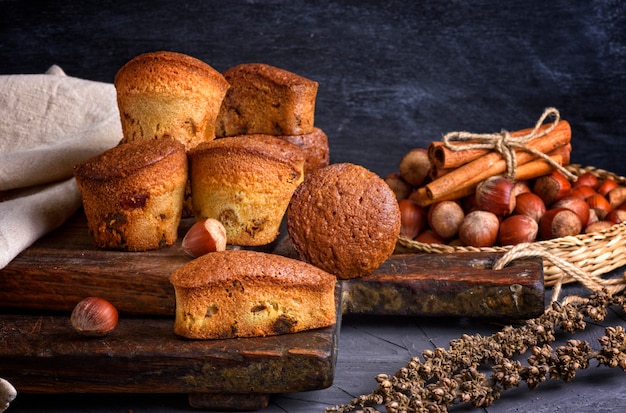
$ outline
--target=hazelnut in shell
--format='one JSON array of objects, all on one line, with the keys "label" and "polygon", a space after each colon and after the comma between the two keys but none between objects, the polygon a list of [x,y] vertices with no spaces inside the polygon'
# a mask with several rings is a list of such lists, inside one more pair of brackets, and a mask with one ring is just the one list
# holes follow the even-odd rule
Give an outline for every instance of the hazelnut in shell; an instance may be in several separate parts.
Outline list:
[{"label": "hazelnut in shell", "polygon": [[414,148],[405,154],[402,158],[399,164],[399,173],[406,182],[415,187],[421,186],[425,181],[429,174],[431,167],[431,165],[427,150],[423,148]]},{"label": "hazelnut in shell", "polygon": [[608,192],[607,196],[606,196],[612,209],[616,209],[626,201],[626,186],[617,186]]},{"label": "hazelnut in shell", "polygon": [[500,225],[498,240],[500,245],[514,245],[522,243],[526,243],[535,241],[538,233],[538,223],[532,217],[525,215],[511,215],[503,220]]},{"label": "hazelnut in shell", "polygon": [[565,175],[558,171],[554,171],[550,174],[541,176],[536,179],[532,188],[532,192],[538,195],[544,202],[546,206],[550,206],[555,202],[571,193],[572,187],[570,182]]},{"label": "hazelnut in shell", "polygon": [[593,189],[597,187],[599,183],[599,179],[593,174],[589,172],[585,172],[578,176],[577,180],[572,184],[572,188],[577,188],[583,186],[587,186]]},{"label": "hazelnut in shell", "polygon": [[440,201],[430,206],[428,210],[428,220],[429,226],[441,239],[450,239],[456,236],[465,214],[458,202],[452,201]]},{"label": "hazelnut in shell", "polygon": [[516,198],[516,205],[514,210],[514,214],[523,215],[529,216],[537,222],[539,222],[541,218],[546,211],[546,207],[542,199],[537,195],[531,192],[519,194]]},{"label": "hazelnut in shell", "polygon": [[391,173],[385,177],[385,181],[396,195],[396,199],[399,200],[408,198],[412,190],[412,188],[401,176],[399,172]]},{"label": "hazelnut in shell", "polygon": [[601,220],[590,224],[586,226],[584,232],[588,234],[589,233],[598,232],[602,231],[607,230],[613,226],[614,224],[611,222],[605,220]]},{"label": "hazelnut in shell", "polygon": [[606,215],[605,220],[606,220],[614,224],[620,224],[626,222],[626,210],[619,209],[616,209],[612,210]]},{"label": "hazelnut in shell", "polygon": [[415,239],[415,241],[426,244],[445,244],[445,240],[443,239],[439,236],[431,229],[426,229],[418,235]]},{"label": "hazelnut in shell", "polygon": [[596,190],[600,194],[604,196],[607,196],[610,191],[619,186],[619,185],[614,179],[610,178],[605,178],[599,185]]},{"label": "hazelnut in shell", "polygon": [[400,234],[412,239],[416,237],[424,228],[426,224],[426,212],[424,208],[420,206],[415,202],[409,199],[403,199],[398,202],[400,211],[401,221]]},{"label": "hazelnut in shell", "polygon": [[492,176],[480,182],[476,189],[476,204],[479,209],[491,212],[500,217],[506,216],[512,213],[515,207],[516,201],[516,194],[514,190],[515,185],[515,181],[506,177],[500,176]]},{"label": "hazelnut in shell", "polygon": [[219,220],[212,218],[206,218],[195,223],[187,232],[182,241],[182,248],[187,254],[195,258],[210,252],[223,251],[226,249],[227,241],[227,235],[225,227]]},{"label": "hazelnut in shell", "polygon": [[583,225],[578,215],[569,209],[560,207],[562,208],[551,208],[544,214],[539,223],[539,237],[544,240],[578,235],[582,230]]},{"label": "hazelnut in shell", "polygon": [[553,208],[558,208],[563,207],[571,210],[576,213],[579,217],[581,222],[584,226],[589,222],[590,212],[589,206],[587,202],[576,197],[567,196],[554,203]]},{"label": "hazelnut in shell", "polygon": [[581,185],[583,186],[578,186],[573,188],[571,192],[570,196],[574,196],[578,197],[582,199],[586,199],[591,196],[597,194],[597,193],[594,188],[590,187],[591,186]]},{"label": "hazelnut in shell", "polygon": [[74,308],[70,317],[70,321],[74,329],[82,335],[96,337],[105,335],[114,330],[118,322],[118,312],[115,306],[105,299],[98,297],[87,297],[79,302]]},{"label": "hazelnut in shell", "polygon": [[611,210],[612,209],[608,200],[603,196],[597,193],[592,195],[585,199],[585,201],[588,205],[590,209],[594,211],[600,220],[604,219]]},{"label": "hazelnut in shell", "polygon": [[489,247],[494,245],[498,238],[498,232],[500,224],[499,219],[494,213],[487,211],[477,210],[469,213],[465,216],[459,228],[459,237],[463,245],[477,247]]}]

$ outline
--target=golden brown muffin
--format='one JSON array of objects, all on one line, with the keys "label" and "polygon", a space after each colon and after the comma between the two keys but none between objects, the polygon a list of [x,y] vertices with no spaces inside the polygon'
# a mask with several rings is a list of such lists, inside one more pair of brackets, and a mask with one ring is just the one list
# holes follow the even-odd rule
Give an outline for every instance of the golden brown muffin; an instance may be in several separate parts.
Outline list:
[{"label": "golden brown muffin", "polygon": [[318,87],[318,83],[283,69],[264,64],[250,63],[236,66],[227,70],[222,74],[231,85],[222,103],[216,123],[216,134],[221,137],[251,134],[286,135],[299,135],[313,132],[315,104]]},{"label": "golden brown muffin", "polygon": [[311,133],[300,135],[290,135],[276,136],[298,146],[304,151],[305,157],[304,173],[305,179],[312,172],[316,170],[329,165],[330,158],[329,153],[328,137],[321,129],[316,127]]},{"label": "golden brown muffin", "polygon": [[184,54],[165,51],[159,51],[142,54],[130,60],[117,73],[114,80],[123,133],[123,142],[158,138],[168,134],[183,143],[188,151],[200,142],[209,141],[215,138],[215,122],[223,99],[229,86],[223,75],[201,60]]},{"label": "golden brown muffin", "polygon": [[393,192],[383,179],[361,166],[348,163],[330,165],[311,174],[295,192],[289,205],[287,213],[287,229],[294,247],[301,259],[337,276],[338,278],[347,279],[364,276],[375,270],[393,253],[400,230],[400,213],[397,201]]},{"label": "golden brown muffin", "polygon": [[251,246],[265,245],[275,240],[279,233],[279,227],[292,194],[298,185],[303,181],[304,153],[300,148],[276,137],[267,135],[247,135],[219,139],[201,144],[189,152],[193,211],[196,220],[215,218],[222,222],[227,232],[228,243],[232,245]]},{"label": "golden brown muffin", "polygon": [[89,231],[97,247],[133,251],[142,251],[156,249],[175,243],[182,212],[184,190],[188,177],[188,163],[184,145],[168,136],[157,140],[131,142],[119,145],[76,166],[74,170],[74,175],[81,193]]},{"label": "golden brown muffin", "polygon": [[186,338],[197,339],[218,339],[242,337],[277,335],[330,326],[336,323],[335,285],[336,277],[302,261],[276,255],[246,250],[228,250],[204,255],[182,266],[169,277],[174,287],[176,299],[175,333]]}]

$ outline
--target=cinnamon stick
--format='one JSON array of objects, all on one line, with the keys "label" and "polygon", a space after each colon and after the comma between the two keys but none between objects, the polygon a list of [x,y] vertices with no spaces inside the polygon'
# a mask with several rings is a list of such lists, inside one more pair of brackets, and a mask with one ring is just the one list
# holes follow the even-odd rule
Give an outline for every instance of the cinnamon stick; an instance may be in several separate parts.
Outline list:
[{"label": "cinnamon stick", "polygon": [[[428,148],[428,152],[431,164],[437,168],[446,169],[456,168],[480,157],[490,152],[490,149],[471,149],[460,151],[455,151],[446,147],[444,141],[434,141],[429,144]],[[473,143],[470,141],[463,144]]]},{"label": "cinnamon stick", "polygon": [[[457,168],[427,184],[424,189],[429,200],[439,200],[466,187],[475,185],[483,179],[486,170],[492,175],[503,173],[506,169],[506,162],[500,153],[493,151],[486,154]],[[570,144],[571,138],[571,127],[567,121],[561,120],[550,133],[529,142],[525,145],[543,153],[549,153],[560,147]],[[536,158],[537,156],[524,150],[520,150],[515,152],[518,167]],[[540,130],[544,130],[552,125],[543,125]]]},{"label": "cinnamon stick", "polygon": [[[429,206],[436,202],[451,200],[457,200],[471,195],[475,192],[477,184],[469,186],[465,186],[457,191],[452,192],[446,196],[435,200],[429,198],[426,193],[425,188],[420,188],[412,193],[409,198],[416,202],[423,207]],[[516,180],[521,181],[536,178],[548,174],[554,170],[554,166],[541,158],[537,158],[518,167],[516,173]],[[549,157],[555,162],[560,165],[564,165],[563,155],[556,154]],[[487,171],[479,176],[481,181],[491,176],[490,171]]]},{"label": "cinnamon stick", "polygon": [[[428,147],[428,154],[432,165],[441,169],[446,169],[457,168],[480,157],[485,155],[492,151],[492,149],[470,149],[459,151],[455,151],[448,148],[443,141],[436,141],[430,143]],[[532,131],[533,127],[520,130],[509,133],[511,137],[517,137],[525,135]],[[451,144],[466,145],[471,144],[472,140],[467,142],[457,143],[453,143]],[[550,125],[545,125],[542,129],[546,128]]]}]

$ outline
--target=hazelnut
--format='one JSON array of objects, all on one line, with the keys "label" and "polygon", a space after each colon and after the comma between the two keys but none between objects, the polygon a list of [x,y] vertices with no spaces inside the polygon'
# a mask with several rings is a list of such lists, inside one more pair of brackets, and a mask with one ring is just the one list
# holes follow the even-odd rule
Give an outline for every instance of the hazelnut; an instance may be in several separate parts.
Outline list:
[{"label": "hazelnut", "polygon": [[456,236],[458,232],[458,229],[465,215],[464,211],[457,201],[440,201],[430,206],[428,210],[428,223],[430,228],[440,237],[444,239],[450,239]]},{"label": "hazelnut", "polygon": [[524,180],[525,181],[515,181],[515,183],[513,189],[513,193],[516,197],[521,194],[531,192],[530,186],[529,186],[528,182]]},{"label": "hazelnut", "polygon": [[611,209],[615,209],[617,208],[626,201],[626,186],[617,186],[609,191],[606,196],[609,202]]},{"label": "hazelnut", "polygon": [[626,222],[626,210],[617,209],[613,209],[615,210],[612,210],[606,215],[605,220],[606,220],[614,224],[620,224],[624,222]]},{"label": "hazelnut", "polygon": [[585,201],[588,205],[591,210],[594,210],[600,220],[604,219],[611,210],[612,209],[607,199],[603,196],[597,193],[585,199]]},{"label": "hazelnut", "polygon": [[430,229],[426,229],[426,230],[422,232],[416,237],[415,236],[415,241],[427,244],[445,244],[445,241],[432,230]]},{"label": "hazelnut", "polygon": [[558,171],[554,171],[550,174],[541,176],[536,179],[532,189],[533,193],[537,194],[544,202],[545,206],[550,206],[555,202],[571,193],[571,184],[565,175]]},{"label": "hazelnut", "polygon": [[103,336],[109,333],[116,327],[118,320],[118,312],[114,305],[102,298],[98,297],[87,297],[79,302],[74,308],[70,317],[70,321],[74,329],[81,334],[87,336]]},{"label": "hazelnut", "polygon": [[396,195],[396,200],[407,199],[412,190],[411,186],[402,178],[399,172],[391,173],[385,177],[385,181]]},{"label": "hazelnut", "polygon": [[505,216],[511,214],[515,207],[516,199],[514,190],[515,182],[511,179],[501,176],[492,176],[480,182],[476,189],[476,204],[479,209],[491,212],[498,216]]},{"label": "hazelnut", "polygon": [[614,225],[613,223],[605,220],[601,220],[588,225],[585,229],[585,233],[589,233],[598,232],[609,229],[610,228]]},{"label": "hazelnut", "polygon": [[590,208],[587,202],[577,197],[568,196],[561,199],[554,203],[553,208],[563,207],[571,210],[577,214],[584,225],[588,224],[590,213]]},{"label": "hazelnut", "polygon": [[501,245],[513,245],[521,243],[534,242],[538,233],[538,223],[532,217],[525,215],[511,215],[502,221],[500,224],[498,239]]},{"label": "hazelnut", "polygon": [[476,199],[475,192],[474,194],[461,198],[459,201],[460,204],[465,213],[468,213],[475,210],[479,210],[476,203]]},{"label": "hazelnut", "polygon": [[589,211],[589,219],[586,224],[586,226],[587,226],[596,222],[600,221],[600,220],[595,210],[590,208]]},{"label": "hazelnut", "polygon": [[577,180],[572,184],[572,188],[576,188],[582,186],[587,186],[593,189],[597,187],[599,183],[599,179],[593,174],[589,172],[586,172],[578,176]]},{"label": "hazelnut", "polygon": [[428,176],[431,168],[431,165],[427,150],[423,148],[415,148],[406,153],[401,160],[399,164],[399,173],[406,182],[415,187],[421,186]]},{"label": "hazelnut", "polygon": [[611,178],[605,178],[600,184],[597,188],[597,192],[603,196],[607,196],[610,191],[615,188],[619,186],[619,185],[616,181]]},{"label": "hazelnut", "polygon": [[403,199],[398,202],[401,216],[401,223],[400,234],[401,234],[411,239],[415,238],[424,228],[426,224],[426,212],[424,208],[420,206],[415,202],[409,199]]},{"label": "hazelnut", "polygon": [[489,247],[494,245],[497,241],[499,226],[499,219],[494,213],[487,211],[477,210],[469,213],[465,216],[459,228],[459,237],[462,243],[467,246],[480,247]]},{"label": "hazelnut", "polygon": [[514,210],[514,214],[523,215],[529,216],[537,222],[539,222],[546,210],[546,207],[542,199],[537,195],[531,192],[526,193],[522,193],[516,197],[516,206]]},{"label": "hazelnut", "polygon": [[582,229],[582,223],[578,215],[572,211],[566,208],[551,208],[544,214],[539,223],[539,237],[544,240],[578,235]]},{"label": "hazelnut", "polygon": [[187,254],[195,258],[210,252],[221,251],[226,250],[227,236],[225,228],[219,220],[212,218],[208,218],[197,222],[188,230],[182,241],[182,248]]},{"label": "hazelnut", "polygon": [[575,196],[581,198],[581,199],[585,199],[593,195],[597,194],[597,193],[594,188],[590,187],[591,186],[581,185],[583,186],[578,186],[572,189],[571,196]]}]

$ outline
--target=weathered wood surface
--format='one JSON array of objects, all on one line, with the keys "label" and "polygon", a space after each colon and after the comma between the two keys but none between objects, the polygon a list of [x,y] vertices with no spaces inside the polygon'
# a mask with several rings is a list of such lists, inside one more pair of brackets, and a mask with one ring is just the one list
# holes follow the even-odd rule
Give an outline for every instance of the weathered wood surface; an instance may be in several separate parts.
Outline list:
[{"label": "weathered wood surface", "polygon": [[479,253],[466,254],[398,254],[391,257],[371,275],[358,279],[343,281],[343,313],[384,315],[445,316],[496,318],[514,320],[532,318],[542,313],[544,306],[543,272],[541,259],[527,259],[514,261],[503,270],[491,270],[492,264],[503,254]]},{"label": "weathered wood surface", "polygon": [[0,364],[3,376],[25,393],[180,393],[261,394],[291,392],[326,388],[332,383],[336,356],[337,326],[278,336],[221,340],[190,340],[178,337],[173,332],[173,318],[122,317],[114,331],[103,338],[83,337],[74,331],[66,315],[20,314],[0,314]]},{"label": "weathered wood surface", "polygon": [[[171,272],[192,259],[181,250],[180,241],[174,246],[147,252],[106,251],[97,249],[87,231],[85,214],[80,210],[61,227],[38,241],[0,271],[0,301],[4,307],[69,311],[83,298],[89,296],[98,296],[109,300],[124,314],[173,315],[175,308],[174,290],[168,279]],[[179,227],[182,236],[191,224],[186,220]]]},{"label": "weathered wood surface", "polygon": [[[134,252],[107,251],[96,248],[86,229],[86,219],[83,212],[79,211],[59,229],[39,240],[0,271],[0,306],[10,308],[70,311],[78,301],[87,296],[99,296],[112,302],[121,313],[169,316],[174,315],[175,303],[174,290],[168,276],[178,267],[192,259],[182,251],[180,240],[193,221],[188,218],[181,223],[179,241],[173,246],[154,251]],[[541,313],[544,301],[543,274],[540,259],[517,260],[502,270],[496,271],[489,269],[500,254],[472,253],[468,254],[395,254],[371,275],[362,278],[343,281],[342,312],[367,314],[496,317],[504,319],[530,318]],[[288,237],[275,248],[277,253],[293,256],[293,251],[282,245],[289,244]]]}]

